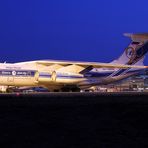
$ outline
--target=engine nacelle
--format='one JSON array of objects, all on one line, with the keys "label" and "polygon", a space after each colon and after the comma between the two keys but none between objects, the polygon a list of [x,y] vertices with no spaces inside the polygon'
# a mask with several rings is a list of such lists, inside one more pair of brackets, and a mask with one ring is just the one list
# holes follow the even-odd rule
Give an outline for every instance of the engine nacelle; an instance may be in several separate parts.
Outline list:
[{"label": "engine nacelle", "polygon": [[50,72],[52,73],[48,72],[41,72],[37,71],[35,75],[35,82],[38,83],[43,83],[56,82],[56,76],[57,78],[56,71]]}]

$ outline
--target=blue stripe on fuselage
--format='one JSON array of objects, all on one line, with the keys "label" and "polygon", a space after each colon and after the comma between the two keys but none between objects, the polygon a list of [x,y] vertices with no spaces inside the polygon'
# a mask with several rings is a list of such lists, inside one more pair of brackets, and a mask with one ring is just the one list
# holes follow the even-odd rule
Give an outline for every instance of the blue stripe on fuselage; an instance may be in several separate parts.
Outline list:
[{"label": "blue stripe on fuselage", "polygon": [[[106,73],[105,71],[105,73],[101,72],[102,73],[96,72],[91,72],[87,73],[83,76],[71,75],[57,74],[57,78],[62,79],[72,79],[87,78],[97,78],[106,77],[110,75],[112,73],[110,72]],[[131,71],[127,71],[127,73],[140,72],[142,71],[140,70],[135,70]],[[48,75],[39,75],[42,77],[47,78],[51,77]],[[117,76],[119,75],[115,75],[113,76]],[[124,72],[123,70],[121,73]]]},{"label": "blue stripe on fuselage", "polygon": [[101,77],[99,78],[103,77],[107,77],[111,75],[112,73],[113,75],[111,77],[117,76],[128,73],[128,74],[131,73],[135,72],[140,73],[141,71],[141,73],[145,71],[143,69],[133,70],[132,71],[129,67],[129,69],[122,69],[112,72],[104,72],[106,73],[100,72],[102,73],[98,72],[90,72],[85,74],[84,77],[89,78],[93,77],[97,78]]},{"label": "blue stripe on fuselage", "polygon": [[71,75],[63,75],[59,74],[61,75],[57,75],[57,78],[83,78],[83,76]]},{"label": "blue stripe on fuselage", "polygon": [[[82,78],[97,78],[110,76],[113,73],[111,72],[93,72],[89,71],[91,72],[85,73],[85,74],[81,76],[75,75],[70,75],[58,74],[57,72],[57,78],[64,79],[74,79],[79,78],[77,79]],[[34,77],[36,72],[35,70],[15,70],[1,69],[0,72],[0,76],[9,76],[24,77]],[[117,71],[116,72],[113,76],[113,77],[116,76],[122,75],[125,71],[126,70],[124,69]],[[39,76],[42,77],[47,78],[51,78],[51,74],[47,73],[40,73]],[[140,70],[137,70],[125,69],[129,71],[125,72],[127,73],[138,72],[142,72],[141,68]],[[15,76],[14,74],[15,71]]]},{"label": "blue stripe on fuselage", "polygon": [[51,78],[51,75],[49,74],[39,74],[39,77],[50,78]]},{"label": "blue stripe on fuselage", "polygon": [[108,76],[113,72],[103,72],[105,73],[101,72],[87,72],[89,73],[85,73],[84,76],[85,77],[103,77]]},{"label": "blue stripe on fuselage", "polygon": [[119,76],[120,75],[128,69],[122,69],[120,70],[116,73],[112,76]]}]

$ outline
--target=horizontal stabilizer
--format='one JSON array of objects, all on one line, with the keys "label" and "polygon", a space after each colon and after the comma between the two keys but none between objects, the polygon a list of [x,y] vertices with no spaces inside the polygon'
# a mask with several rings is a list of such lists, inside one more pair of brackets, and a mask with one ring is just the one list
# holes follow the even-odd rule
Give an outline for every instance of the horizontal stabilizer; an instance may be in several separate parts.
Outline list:
[{"label": "horizontal stabilizer", "polygon": [[148,33],[136,33],[138,34],[130,33],[124,33],[124,36],[129,37],[133,40],[131,41],[138,42],[143,42],[148,41]]}]

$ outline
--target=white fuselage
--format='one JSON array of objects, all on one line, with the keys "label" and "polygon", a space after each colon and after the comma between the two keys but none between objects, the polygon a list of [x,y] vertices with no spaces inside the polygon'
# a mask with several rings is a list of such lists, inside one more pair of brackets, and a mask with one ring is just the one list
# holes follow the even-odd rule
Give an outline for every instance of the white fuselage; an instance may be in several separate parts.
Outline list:
[{"label": "white fuselage", "polygon": [[56,88],[60,88],[66,85],[75,85],[79,87],[80,88],[84,88],[93,85],[105,84],[113,82],[130,76],[131,75],[136,74],[134,73],[130,73],[122,75],[117,75],[115,72],[114,76],[110,75],[114,72],[118,71],[118,69],[109,70],[105,69],[92,69],[90,73],[84,74],[86,75],[77,73],[77,71],[80,71],[82,67],[75,65],[73,65],[65,67],[57,64],[53,65],[46,66],[38,64],[34,61],[30,62],[24,62],[11,64],[3,63],[0,64],[0,85],[11,86],[30,86],[32,87],[37,86],[41,86],[53,89]]},{"label": "white fuselage", "polygon": [[[0,66],[0,85],[13,86],[49,86],[55,84],[59,85],[66,84],[74,84],[83,80],[85,80],[85,78],[80,74],[75,74],[70,72],[62,71],[57,72],[56,69],[56,65],[55,67],[49,67],[41,65],[38,65],[34,62],[21,62],[23,63],[9,64],[1,63]],[[59,68],[59,67],[57,68],[58,70]]]}]

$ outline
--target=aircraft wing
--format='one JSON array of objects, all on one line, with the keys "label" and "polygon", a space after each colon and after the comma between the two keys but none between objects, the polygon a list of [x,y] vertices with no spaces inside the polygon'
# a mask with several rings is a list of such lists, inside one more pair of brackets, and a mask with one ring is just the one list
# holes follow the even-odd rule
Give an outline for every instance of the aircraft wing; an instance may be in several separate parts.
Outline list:
[{"label": "aircraft wing", "polygon": [[125,69],[132,68],[143,69],[147,69],[148,67],[148,66],[142,66],[134,65],[136,66],[132,65],[116,64],[106,63],[90,62],[85,62],[69,61],[55,61],[50,60],[48,61],[38,61],[35,63],[40,64],[41,64],[45,66],[50,66],[54,64],[58,64],[63,66],[76,65],[81,66],[85,68],[91,67],[94,68],[120,68]]}]

